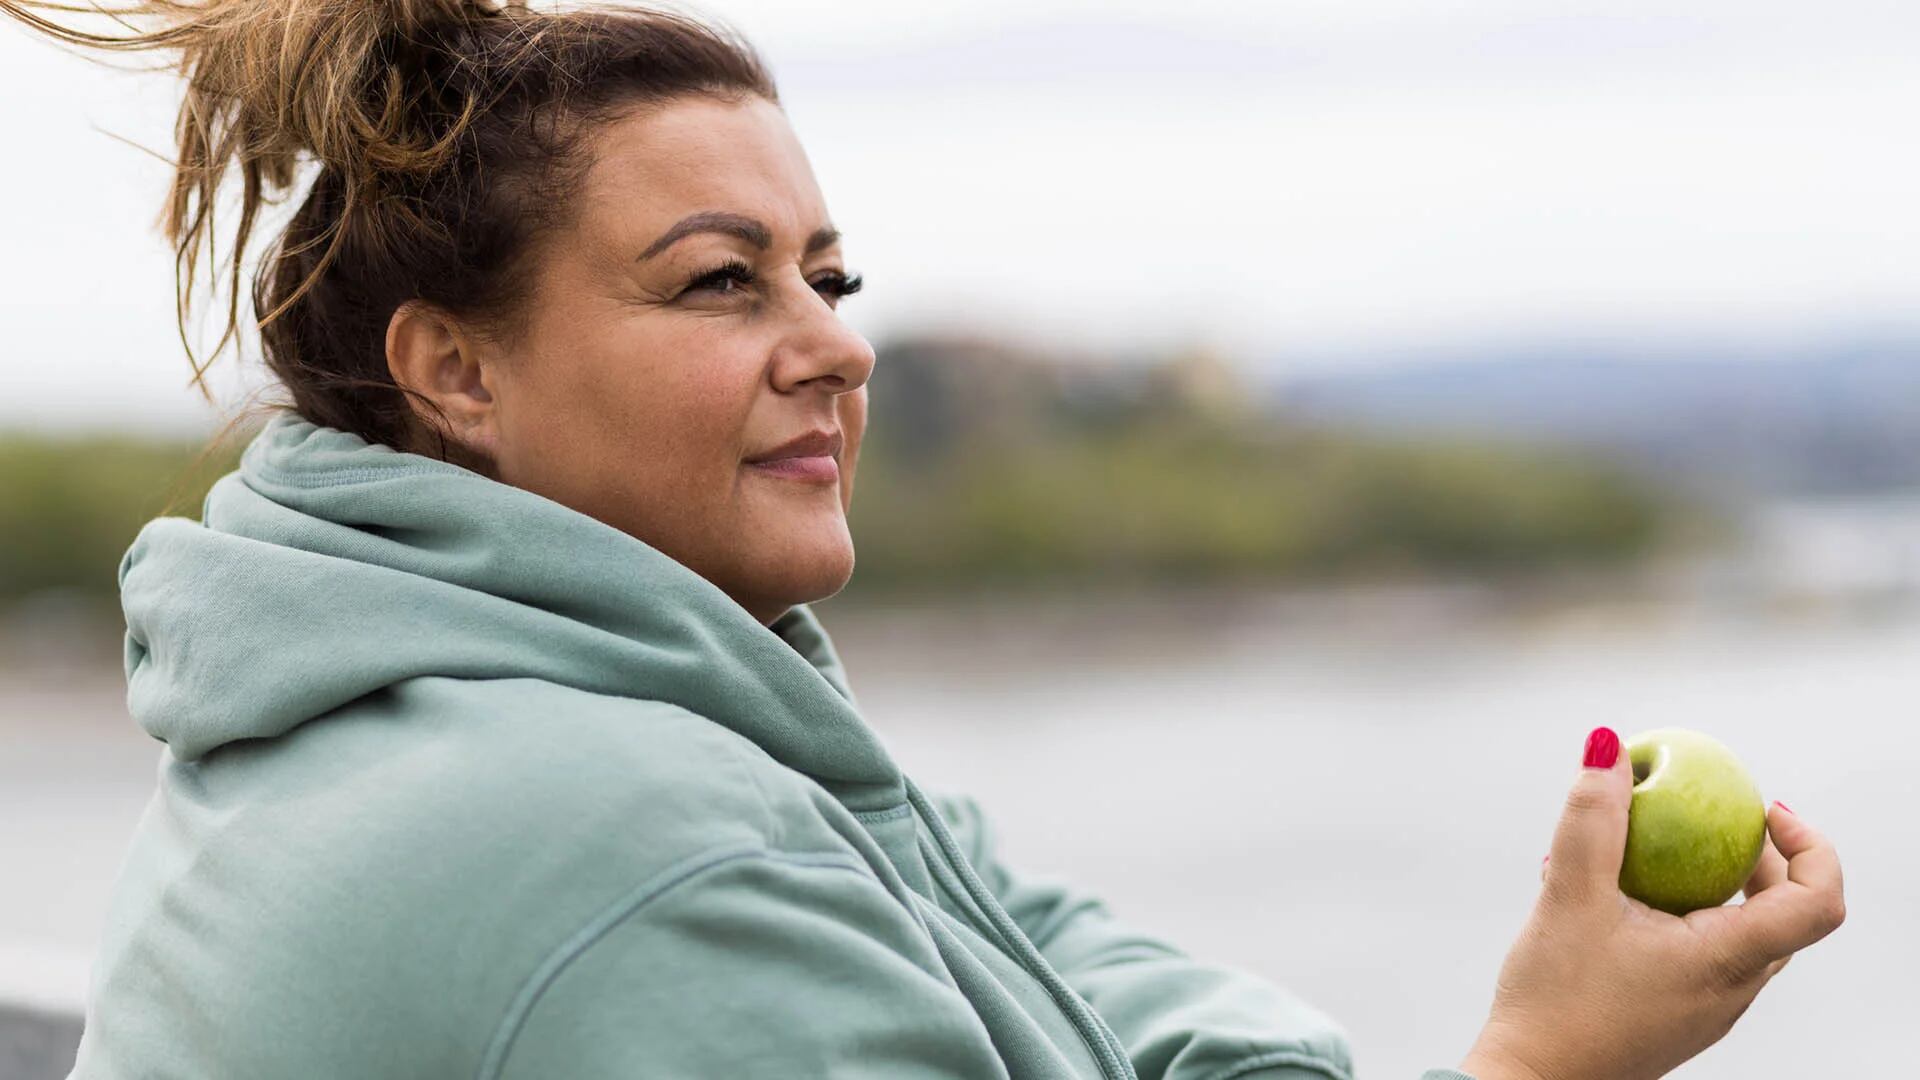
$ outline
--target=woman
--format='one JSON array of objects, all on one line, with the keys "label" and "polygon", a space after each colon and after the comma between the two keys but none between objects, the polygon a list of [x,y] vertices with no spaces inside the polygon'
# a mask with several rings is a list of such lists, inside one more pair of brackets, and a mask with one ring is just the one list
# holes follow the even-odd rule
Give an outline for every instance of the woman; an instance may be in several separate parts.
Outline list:
[{"label": "woman", "polygon": [[[57,6],[0,0],[7,12],[66,40],[110,48],[175,48],[190,81],[168,225],[188,280],[229,167],[242,177],[239,251],[264,200],[304,184],[306,193],[253,285],[268,362],[291,397],[207,498],[202,522],[160,517],[143,530],[121,564],[131,713],[165,747],[158,789],[133,842],[98,958],[75,1076],[355,1077],[1352,1078],[1344,1030],[1297,997],[1239,970],[1205,964],[1113,919],[1095,898],[1006,868],[978,804],[919,791],[861,716],[832,643],[807,604],[838,592],[855,563],[846,525],[875,354],[835,313],[859,285],[768,75],[744,43],[681,17],[627,10],[538,13],[440,0],[216,0],[150,3],[105,35],[47,20]],[[1506,960],[1487,1023],[1450,1079],[1654,1078],[1716,1041],[1793,952],[1836,928],[1843,914],[1838,861],[1817,832],[1778,806],[1745,904],[1673,919],[1617,892],[1631,777],[1610,731],[1596,731],[1565,808],[1534,915]]]}]

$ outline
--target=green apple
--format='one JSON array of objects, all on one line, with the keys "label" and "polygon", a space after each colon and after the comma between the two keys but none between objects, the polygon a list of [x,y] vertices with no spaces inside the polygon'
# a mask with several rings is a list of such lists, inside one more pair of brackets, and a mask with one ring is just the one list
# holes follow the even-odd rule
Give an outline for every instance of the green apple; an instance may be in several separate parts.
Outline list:
[{"label": "green apple", "polygon": [[1766,823],[1766,805],[1747,769],[1724,744],[1706,735],[1682,728],[1663,728],[1637,734],[1624,743],[1634,774],[1626,847],[1619,882],[1622,891],[1654,908],[1677,915],[1727,902],[1751,876],[1763,851]]}]

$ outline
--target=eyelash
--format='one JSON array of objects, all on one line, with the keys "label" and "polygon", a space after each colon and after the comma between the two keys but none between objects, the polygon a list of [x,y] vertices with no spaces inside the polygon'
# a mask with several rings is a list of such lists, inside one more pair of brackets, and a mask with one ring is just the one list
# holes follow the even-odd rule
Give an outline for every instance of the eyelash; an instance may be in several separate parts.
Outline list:
[{"label": "eyelash", "polygon": [[[743,261],[734,258],[694,278],[685,291],[709,287],[723,281],[732,281],[742,286],[753,285],[757,280],[757,276],[751,267]],[[816,281],[815,288],[824,290],[826,295],[835,300],[844,298],[860,291],[864,283],[861,274],[848,275],[839,271],[831,271]]]}]

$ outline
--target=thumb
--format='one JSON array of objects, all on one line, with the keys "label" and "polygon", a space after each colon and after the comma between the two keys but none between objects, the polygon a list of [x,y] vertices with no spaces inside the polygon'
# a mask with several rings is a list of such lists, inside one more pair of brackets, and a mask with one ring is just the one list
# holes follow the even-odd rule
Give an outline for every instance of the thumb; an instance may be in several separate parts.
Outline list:
[{"label": "thumb", "polygon": [[1585,903],[1616,894],[1625,846],[1633,782],[1631,768],[1616,732],[1604,725],[1588,733],[1581,768],[1569,793],[1553,839],[1545,874],[1545,893],[1566,902]]}]

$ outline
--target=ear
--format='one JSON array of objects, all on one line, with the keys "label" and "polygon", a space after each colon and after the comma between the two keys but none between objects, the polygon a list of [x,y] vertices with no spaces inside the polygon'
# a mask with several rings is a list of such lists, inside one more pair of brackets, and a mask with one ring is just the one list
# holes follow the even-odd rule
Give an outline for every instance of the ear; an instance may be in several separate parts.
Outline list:
[{"label": "ear", "polygon": [[490,364],[483,361],[479,347],[450,316],[423,301],[408,301],[396,309],[388,325],[385,347],[389,371],[397,384],[434,402],[444,418],[408,394],[408,399],[423,430],[440,432],[453,444],[448,451],[461,451],[462,465],[472,459],[491,464],[499,441],[495,391],[496,379]]}]

